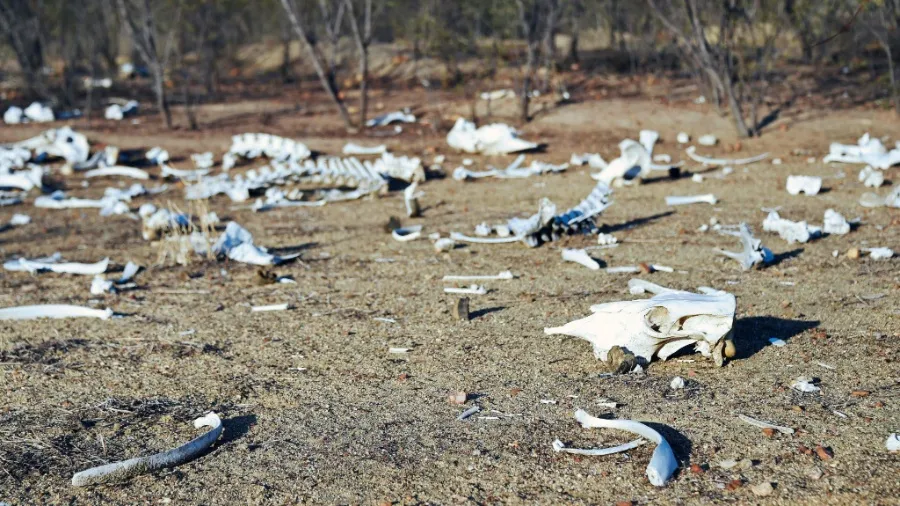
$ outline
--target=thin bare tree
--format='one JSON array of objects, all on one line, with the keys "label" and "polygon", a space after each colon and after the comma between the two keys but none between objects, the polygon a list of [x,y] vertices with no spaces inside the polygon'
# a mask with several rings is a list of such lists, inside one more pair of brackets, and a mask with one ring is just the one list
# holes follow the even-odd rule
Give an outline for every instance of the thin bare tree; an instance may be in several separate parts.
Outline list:
[{"label": "thin bare tree", "polygon": [[372,39],[372,0],[362,0],[362,20],[358,19],[353,0],[344,0],[348,13],[348,21],[357,47],[359,59],[359,88],[360,92],[359,123],[359,128],[364,129],[367,121],[368,99],[369,55],[369,49]]},{"label": "thin bare tree", "polygon": [[17,59],[28,89],[32,93],[42,97],[47,97],[48,93],[43,76],[45,44],[43,38],[45,30],[41,23],[39,9],[33,8],[33,2],[25,0],[0,0],[0,33],[4,34]]}]

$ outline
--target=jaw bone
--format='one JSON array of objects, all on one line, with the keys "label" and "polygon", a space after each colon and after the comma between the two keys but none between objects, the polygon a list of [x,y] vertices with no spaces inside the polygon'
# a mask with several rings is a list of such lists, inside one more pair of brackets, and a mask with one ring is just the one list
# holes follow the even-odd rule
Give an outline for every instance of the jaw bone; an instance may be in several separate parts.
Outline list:
[{"label": "jaw bone", "polygon": [[722,233],[739,237],[743,246],[743,250],[739,252],[734,252],[718,249],[713,250],[718,253],[733,259],[739,262],[744,270],[748,270],[758,264],[768,264],[774,261],[774,255],[769,249],[762,246],[761,241],[753,236],[749,226],[745,223],[741,223],[737,232],[731,232],[723,231]]},{"label": "jaw bone", "polygon": [[655,357],[664,360],[683,347],[693,344],[695,349],[705,356],[712,357],[717,365],[722,365],[725,357],[733,352],[733,344],[729,345],[735,315],[736,301],[732,294],[703,295],[684,292],[661,293],[647,300],[620,301],[592,306],[593,314],[560,327],[544,329],[546,334],[563,334],[581,338],[591,342],[595,356],[606,362],[611,348],[618,346],[649,362]]}]

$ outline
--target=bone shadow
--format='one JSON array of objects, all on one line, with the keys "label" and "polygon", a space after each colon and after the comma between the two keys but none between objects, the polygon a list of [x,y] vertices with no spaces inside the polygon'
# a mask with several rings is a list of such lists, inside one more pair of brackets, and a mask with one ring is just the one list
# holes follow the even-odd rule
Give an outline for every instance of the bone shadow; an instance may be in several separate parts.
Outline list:
[{"label": "bone shadow", "polygon": [[310,249],[315,248],[319,246],[319,242],[309,242],[292,246],[288,246],[273,248],[269,248],[269,251],[277,255],[285,255],[304,251]]},{"label": "bone shadow", "polygon": [[768,265],[778,265],[783,261],[788,259],[795,258],[805,251],[803,248],[799,248],[781,253],[779,253],[774,255],[774,260]]},{"label": "bone shadow", "polygon": [[495,307],[491,307],[477,310],[470,313],[470,319],[475,319],[492,313],[501,311],[507,308],[504,306],[497,306]]},{"label": "bone shadow", "polygon": [[600,227],[604,233],[611,233],[632,228],[652,222],[676,213],[673,209],[665,212],[641,218],[633,219],[617,225],[609,225],[605,224]]},{"label": "bone shadow", "polygon": [[749,358],[764,348],[771,345],[768,339],[772,337],[787,341],[793,337],[818,326],[820,322],[816,320],[810,321],[792,320],[766,316],[746,317],[737,319],[734,325],[736,352],[735,360]]},{"label": "bone shadow", "polygon": [[252,426],[256,424],[257,420],[257,415],[250,414],[235,417],[223,420],[222,422],[224,430],[223,435],[219,442],[218,446],[220,447],[237,440],[246,435]]}]

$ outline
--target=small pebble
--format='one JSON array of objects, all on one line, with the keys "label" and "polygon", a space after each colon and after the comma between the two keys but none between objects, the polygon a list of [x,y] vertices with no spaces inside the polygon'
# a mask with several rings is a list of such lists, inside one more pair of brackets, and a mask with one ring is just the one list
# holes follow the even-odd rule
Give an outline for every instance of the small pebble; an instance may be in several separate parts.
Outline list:
[{"label": "small pebble", "polygon": [[465,403],[467,399],[467,395],[466,392],[456,392],[451,394],[448,399],[450,403],[458,405],[466,404]]},{"label": "small pebble", "polygon": [[670,384],[670,388],[675,390],[682,389],[685,387],[685,380],[679,376],[675,376],[677,377],[673,378]]},{"label": "small pebble", "polygon": [[695,463],[690,465],[690,467],[691,471],[695,474],[701,474],[705,472],[702,466],[699,465]]},{"label": "small pebble", "polygon": [[860,250],[857,248],[852,248],[847,252],[846,256],[850,259],[859,259],[860,257]]},{"label": "small pebble", "polygon": [[774,437],[776,431],[774,429],[770,428],[765,428],[761,430],[766,437],[770,438]]},{"label": "small pebble", "polygon": [[820,445],[817,445],[815,451],[818,456],[821,460],[825,461],[829,460],[833,458],[833,451],[829,448],[824,447]]},{"label": "small pebble", "polygon": [[774,491],[772,484],[768,482],[764,482],[752,486],[751,490],[756,496],[765,497],[771,495]]},{"label": "small pebble", "polygon": [[823,474],[824,474],[822,470],[818,468],[813,468],[808,471],[807,470],[806,476],[813,480],[818,480],[822,478]]},{"label": "small pebble", "polygon": [[855,390],[850,394],[854,397],[865,397],[869,395],[870,393],[869,391],[861,390]]},{"label": "small pebble", "polygon": [[772,337],[773,338],[769,338],[769,342],[774,346],[778,347],[782,347],[786,346],[787,342],[781,339]]},{"label": "small pebble", "polygon": [[738,489],[742,487],[743,483],[740,479],[736,479],[731,481],[726,485],[726,489],[730,491],[733,491]]}]

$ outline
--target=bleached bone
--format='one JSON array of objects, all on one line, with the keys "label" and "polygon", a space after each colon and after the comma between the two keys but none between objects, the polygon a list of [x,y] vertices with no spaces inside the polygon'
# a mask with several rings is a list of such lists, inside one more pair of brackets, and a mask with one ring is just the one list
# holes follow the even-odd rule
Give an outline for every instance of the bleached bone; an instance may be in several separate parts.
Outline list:
[{"label": "bleached bone", "polygon": [[676,141],[680,144],[686,144],[691,141],[690,140],[690,135],[685,132],[681,132],[676,135]]},{"label": "bleached bone", "polygon": [[123,166],[113,166],[111,167],[105,167],[92,170],[85,172],[84,176],[87,178],[97,177],[118,176],[128,177],[134,179],[145,180],[149,179],[149,174],[141,169]]},{"label": "bleached bone", "polygon": [[89,292],[93,295],[101,295],[107,293],[111,293],[115,291],[113,281],[109,281],[98,275],[93,277]]},{"label": "bleached bone", "polygon": [[41,166],[33,165],[29,171],[25,172],[20,172],[8,174],[0,174],[0,188],[13,188],[28,191],[36,187],[39,188],[42,186],[42,179],[45,172]]},{"label": "bleached bone", "polygon": [[212,248],[212,252],[217,255],[224,255],[233,260],[254,265],[277,265],[294,259],[300,256],[300,252],[289,255],[279,256],[268,253],[265,249],[254,244],[252,234],[235,222],[229,222],[224,231]]},{"label": "bleached bone", "polygon": [[439,238],[434,241],[433,245],[436,252],[446,252],[451,251],[456,247],[456,243],[453,239],[447,238]]},{"label": "bleached bone", "polygon": [[500,172],[498,169],[482,171],[474,171],[461,166],[455,169],[452,173],[452,178],[457,181],[463,181],[471,179],[477,179],[491,177],[497,177]]},{"label": "bleached bone", "polygon": [[214,162],[213,152],[205,152],[203,153],[195,153],[190,155],[190,157],[195,166],[199,170],[204,170],[209,169],[213,166]]},{"label": "bleached bone", "polygon": [[417,184],[415,181],[404,190],[404,202],[408,218],[411,217],[419,216],[421,212],[418,200],[418,198],[424,195],[424,193],[417,191]]},{"label": "bleached bone", "polygon": [[65,318],[86,317],[99,318],[105,320],[109,318],[113,315],[113,311],[107,308],[103,310],[71,305],[55,304],[49,304],[45,305],[34,305],[4,308],[0,309],[0,320],[25,320],[43,318]]},{"label": "bleached bone", "polygon": [[606,428],[631,432],[649,440],[657,445],[646,470],[646,474],[651,484],[658,487],[664,486],[678,468],[678,463],[670,445],[657,431],[642,423],[629,420],[617,419],[604,419],[593,417],[583,410],[579,409],[575,414],[575,419],[585,428]]},{"label": "bleached bone", "polygon": [[717,144],[718,140],[715,135],[709,134],[700,136],[697,140],[698,144],[705,146],[713,146]]},{"label": "bleached bone", "polygon": [[443,277],[442,281],[446,282],[451,281],[477,281],[500,280],[510,280],[515,278],[511,271],[503,271],[496,275],[448,275]]},{"label": "bleached bone", "polygon": [[802,192],[809,196],[816,195],[821,190],[822,184],[822,178],[814,176],[800,176],[792,175],[787,177],[786,188],[787,192],[792,195],[797,195]]},{"label": "bleached bone", "polygon": [[423,227],[420,225],[416,225],[412,226],[402,227],[392,230],[392,237],[399,242],[408,242],[420,238],[422,234],[421,233]]},{"label": "bleached bone", "polygon": [[617,238],[611,234],[599,233],[597,243],[601,246],[608,246],[615,245],[619,242]]},{"label": "bleached bone", "polygon": [[151,210],[156,208],[151,204],[144,204],[139,210],[139,214],[142,218],[142,235],[144,239],[149,241],[158,239],[171,230],[191,227],[190,219],[187,215],[173,212],[167,209]]},{"label": "bleached bone", "polygon": [[252,159],[264,156],[279,162],[292,162],[299,163],[311,156],[311,152],[304,144],[291,139],[263,133],[246,133],[233,136],[229,153],[248,159]]},{"label": "bleached bone", "polygon": [[586,164],[590,167],[596,169],[603,169],[608,166],[607,162],[597,153],[586,153],[579,155],[573,153],[569,162],[572,165],[580,166]]},{"label": "bleached bone", "polygon": [[22,199],[18,196],[8,197],[4,196],[0,196],[0,207],[10,206],[22,203]]},{"label": "bleached bone", "polygon": [[839,213],[831,209],[827,209],[824,214],[823,232],[830,234],[843,235],[849,233],[851,227],[848,221]]},{"label": "bleached bone", "polygon": [[119,280],[116,281],[116,283],[121,284],[129,282],[136,275],[140,268],[138,265],[130,261],[126,265]]},{"label": "bleached bone", "polygon": [[395,111],[381,115],[371,119],[366,122],[367,127],[385,126],[395,122],[410,123],[416,123],[416,117],[408,112],[400,111]]},{"label": "bleached bone", "polygon": [[215,443],[223,432],[223,425],[217,413],[211,412],[202,417],[195,419],[193,423],[195,428],[211,427],[209,431],[181,446],[161,453],[145,457],[140,457],[88,469],[75,474],[72,479],[72,486],[88,486],[125,480],[143,474],[156,471],[165,468],[174,467],[189,461],[199,456]]},{"label": "bleached bone", "polygon": [[794,429],[788,427],[780,426],[776,425],[741,414],[738,414],[738,418],[743,421],[751,425],[761,428],[766,429],[770,429],[775,430],[784,434],[794,434]]},{"label": "bleached bone", "polygon": [[490,101],[511,98],[516,98],[516,92],[511,89],[501,89],[499,90],[494,90],[480,93],[479,97],[483,100]]},{"label": "bleached bone", "polygon": [[868,165],[859,172],[859,181],[863,183],[865,187],[878,188],[884,184],[884,173],[880,170],[874,169]]},{"label": "bleached bone", "polygon": [[845,145],[837,143],[831,143],[829,150],[829,154],[822,159],[824,163],[836,162],[851,163],[864,163],[878,169],[885,170],[900,162],[900,147],[888,151],[878,138],[871,138],[867,132],[858,140],[857,145]]},{"label": "bleached bone", "polygon": [[160,147],[153,147],[145,153],[145,157],[151,164],[160,165],[165,164],[165,162],[169,161],[169,153],[165,150]]},{"label": "bleached bone", "polygon": [[884,247],[878,247],[876,248],[863,248],[862,250],[869,253],[870,257],[873,259],[889,259],[893,257],[894,253],[892,249]]},{"label": "bleached bone", "polygon": [[900,185],[895,185],[891,192],[888,194],[884,200],[884,204],[888,207],[896,208],[900,208]]},{"label": "bleached bone", "polygon": [[625,178],[628,173],[637,167],[637,175],[641,175],[645,170],[649,170],[651,163],[651,158],[650,154],[644,146],[637,142],[631,139],[626,139],[620,142],[619,147],[621,153],[619,157],[613,160],[598,174],[592,174],[593,179],[610,184],[615,180]]},{"label": "bleached bone", "polygon": [[8,261],[3,264],[4,269],[10,271],[24,271],[32,274],[43,271],[49,271],[57,273],[84,275],[96,275],[104,273],[108,269],[109,257],[92,264],[88,264],[72,262],[59,262],[54,260],[48,261],[34,260],[30,260],[23,258]]},{"label": "bleached bone", "polygon": [[12,216],[8,223],[8,226],[13,227],[17,226],[21,226],[29,224],[31,220],[30,216],[22,214],[17,213]]},{"label": "bleached bone", "polygon": [[600,266],[594,259],[590,257],[584,249],[574,249],[564,248],[562,251],[562,260],[578,263],[592,270],[599,270]]},{"label": "bleached bone", "polygon": [[605,272],[609,274],[634,273],[640,272],[640,267],[634,265],[632,266],[623,266],[609,267],[605,269]]},{"label": "bleached bone", "polygon": [[487,290],[482,286],[474,284],[467,288],[444,287],[444,293],[455,294],[461,294],[482,295],[486,294]]},{"label": "bleached bone", "polygon": [[671,292],[657,295],[649,299],[614,302],[591,306],[592,315],[556,328],[545,328],[545,334],[564,334],[588,340],[592,344],[595,356],[605,362],[610,348],[617,346],[630,351],[648,362],[655,358],[664,360],[685,346],[694,345],[694,349],[707,357],[712,357],[717,365],[724,363],[725,340],[730,340],[736,305],[734,296],[730,294],[712,295],[703,295],[684,292]]},{"label": "bleached bone", "polygon": [[820,391],[820,388],[814,384],[812,379],[805,377],[799,377],[794,381],[792,382],[791,387],[793,389],[805,393],[815,393]]},{"label": "bleached bone", "polygon": [[367,147],[369,146],[363,146],[351,142],[344,145],[341,152],[346,155],[379,155],[387,152],[387,146],[382,144],[382,145]]},{"label": "bleached bone", "polygon": [[748,270],[754,266],[760,264],[765,265],[774,261],[774,254],[767,248],[763,247],[760,240],[753,237],[750,227],[745,223],[741,223],[737,232],[731,233],[724,231],[719,232],[740,237],[743,248],[741,252],[733,252],[714,248],[715,252],[726,256],[739,262],[743,270]]},{"label": "bleached bone", "polygon": [[161,169],[160,173],[162,177],[173,177],[175,178],[193,181],[199,180],[210,173],[210,168],[202,168],[194,170],[184,170],[175,168],[165,163],[160,164]]},{"label": "bleached bone", "polygon": [[633,295],[637,295],[649,292],[652,294],[657,295],[665,293],[674,293],[681,292],[678,290],[670,289],[654,283],[638,278],[631,278],[628,283],[629,293]]},{"label": "bleached bone", "polygon": [[558,439],[552,443],[552,447],[555,452],[560,452],[579,455],[590,456],[603,456],[627,451],[638,447],[646,442],[644,439],[638,439],[615,447],[596,449],[586,449],[568,448]]},{"label": "bleached bone", "polygon": [[715,205],[718,202],[716,198],[713,194],[703,194],[705,195],[687,196],[667,196],[665,199],[666,205],[670,206],[685,205],[699,203],[707,203],[711,205]]},{"label": "bleached bone", "polygon": [[764,231],[777,233],[784,240],[790,245],[796,242],[803,243],[808,242],[814,235],[805,221],[797,222],[781,218],[777,212],[771,211],[764,220],[762,224]]},{"label": "bleached bone", "polygon": [[516,236],[492,238],[478,237],[467,236],[457,232],[450,232],[450,238],[456,241],[463,242],[486,244],[497,244],[518,242],[524,239],[524,237],[516,237]]},{"label": "bleached bone", "polygon": [[57,156],[63,158],[70,164],[85,162],[89,155],[89,144],[86,137],[67,126],[48,130],[35,137],[15,143],[12,146],[31,150],[36,157],[44,153],[51,156]]},{"label": "bleached bone", "polygon": [[885,443],[885,446],[888,451],[895,452],[900,451],[900,436],[896,433],[891,433],[888,437]]},{"label": "bleached bone", "polygon": [[520,139],[514,129],[508,125],[499,123],[487,125],[477,128],[474,123],[459,117],[447,136],[447,142],[452,148],[469,153],[480,153],[486,155],[493,155],[513,153],[537,148],[538,144]]},{"label": "bleached bone", "polygon": [[21,123],[24,113],[23,109],[19,107],[15,106],[10,106],[4,113],[3,119],[6,124],[17,124]]},{"label": "bleached bone", "polygon": [[763,160],[769,156],[769,153],[765,153],[752,157],[740,159],[709,158],[696,154],[696,148],[693,146],[689,146],[686,150],[687,155],[694,160],[705,165],[741,165],[754,163]]},{"label": "bleached bone", "polygon": [[289,309],[289,303],[284,303],[282,304],[277,304],[261,306],[251,306],[251,312],[261,312],[280,311],[284,311]]},{"label": "bleached bone", "polygon": [[38,102],[34,102],[24,109],[24,115],[33,122],[51,122],[55,120],[54,114],[51,108]]},{"label": "bleached bone", "polygon": [[659,162],[668,164],[671,163],[672,159],[670,155],[666,154],[655,154],[657,155],[653,155],[653,161],[655,162]]}]

